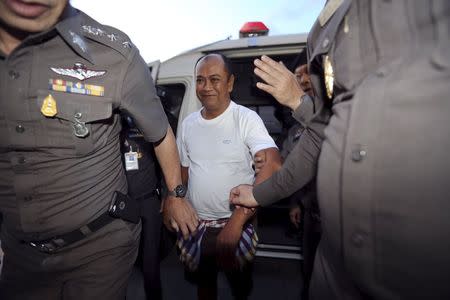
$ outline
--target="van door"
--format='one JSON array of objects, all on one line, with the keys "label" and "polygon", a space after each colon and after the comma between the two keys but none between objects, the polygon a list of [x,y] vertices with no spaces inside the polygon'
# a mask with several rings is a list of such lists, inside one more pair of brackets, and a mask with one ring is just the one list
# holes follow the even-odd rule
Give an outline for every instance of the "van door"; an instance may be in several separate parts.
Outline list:
[{"label": "van door", "polygon": [[154,82],[156,83],[156,81],[158,74],[161,63],[160,60],[157,60],[147,64],[149,68],[150,72]]}]

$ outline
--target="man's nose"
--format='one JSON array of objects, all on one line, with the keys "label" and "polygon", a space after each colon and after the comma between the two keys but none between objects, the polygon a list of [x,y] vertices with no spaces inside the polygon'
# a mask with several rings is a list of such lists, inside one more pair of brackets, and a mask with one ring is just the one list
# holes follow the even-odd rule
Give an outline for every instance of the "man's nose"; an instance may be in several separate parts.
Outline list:
[{"label": "man's nose", "polygon": [[308,77],[306,76],[302,76],[300,82],[301,85],[305,85],[305,86],[309,84],[310,81]]},{"label": "man's nose", "polygon": [[212,85],[211,81],[207,79],[208,80],[205,80],[204,84],[203,89],[207,90],[211,90],[212,89]]}]

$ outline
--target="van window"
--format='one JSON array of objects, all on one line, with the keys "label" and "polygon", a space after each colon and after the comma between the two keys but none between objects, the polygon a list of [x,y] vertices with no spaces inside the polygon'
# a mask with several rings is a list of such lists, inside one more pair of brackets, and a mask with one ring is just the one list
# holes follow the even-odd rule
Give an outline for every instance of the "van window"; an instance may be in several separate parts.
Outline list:
[{"label": "van window", "polygon": [[170,124],[175,135],[177,130],[178,119],[182,103],[185,93],[186,89],[183,84],[178,83],[176,84],[170,84],[156,85],[157,93],[161,100],[161,102],[168,118]]}]

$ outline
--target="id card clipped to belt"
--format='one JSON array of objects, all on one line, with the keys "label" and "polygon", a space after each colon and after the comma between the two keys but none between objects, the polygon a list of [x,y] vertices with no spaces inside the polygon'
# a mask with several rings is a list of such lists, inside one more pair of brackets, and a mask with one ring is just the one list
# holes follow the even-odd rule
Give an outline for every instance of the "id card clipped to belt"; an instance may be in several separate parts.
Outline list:
[{"label": "id card clipped to belt", "polygon": [[138,170],[139,169],[138,162],[138,152],[134,152],[131,146],[130,147],[130,151],[124,153],[125,163],[125,167],[126,171],[134,170]]}]

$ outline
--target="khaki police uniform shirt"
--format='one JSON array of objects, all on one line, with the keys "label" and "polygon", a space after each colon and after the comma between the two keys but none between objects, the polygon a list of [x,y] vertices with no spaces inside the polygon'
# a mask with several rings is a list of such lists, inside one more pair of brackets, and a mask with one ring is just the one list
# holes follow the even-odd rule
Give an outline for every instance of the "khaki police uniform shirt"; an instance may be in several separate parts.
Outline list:
[{"label": "khaki police uniform shirt", "polygon": [[321,146],[324,136],[324,129],[329,119],[330,111],[326,104],[316,97],[313,99],[304,94],[302,103],[297,110],[293,112],[293,116],[301,125],[304,128],[302,133],[289,154],[284,160],[282,168],[276,172],[268,179],[254,187],[253,193],[257,202],[262,206],[266,206],[291,195],[298,190],[302,188],[315,179],[317,172],[317,164]]},{"label": "khaki police uniform shirt", "polygon": [[[79,228],[105,212],[110,203],[113,192],[117,190],[126,193],[126,182],[120,154],[119,135],[121,128],[118,110],[124,110],[132,117],[149,142],[160,140],[166,134],[168,123],[155,89],[147,66],[127,36],[116,29],[101,25],[83,13],[71,8],[68,16],[49,31],[30,36],[8,56],[0,53],[0,209],[4,216],[3,228],[20,240],[41,240]],[[50,109],[57,109],[55,116],[46,116],[41,110],[46,99],[50,94],[56,103]]]},{"label": "khaki police uniform shirt", "polygon": [[[450,77],[450,2],[445,0],[425,1],[333,1],[327,3],[338,3],[333,13],[321,15],[311,31],[308,39],[309,69],[318,100],[332,105],[332,116],[326,129],[318,166],[318,192],[323,232],[316,259],[310,292],[313,299],[450,299],[450,287],[447,282],[450,275],[450,220],[448,216],[450,191],[450,161],[448,154],[450,147],[450,88],[448,84]],[[332,66],[334,80],[332,98],[327,97],[324,65],[326,58]]]}]

